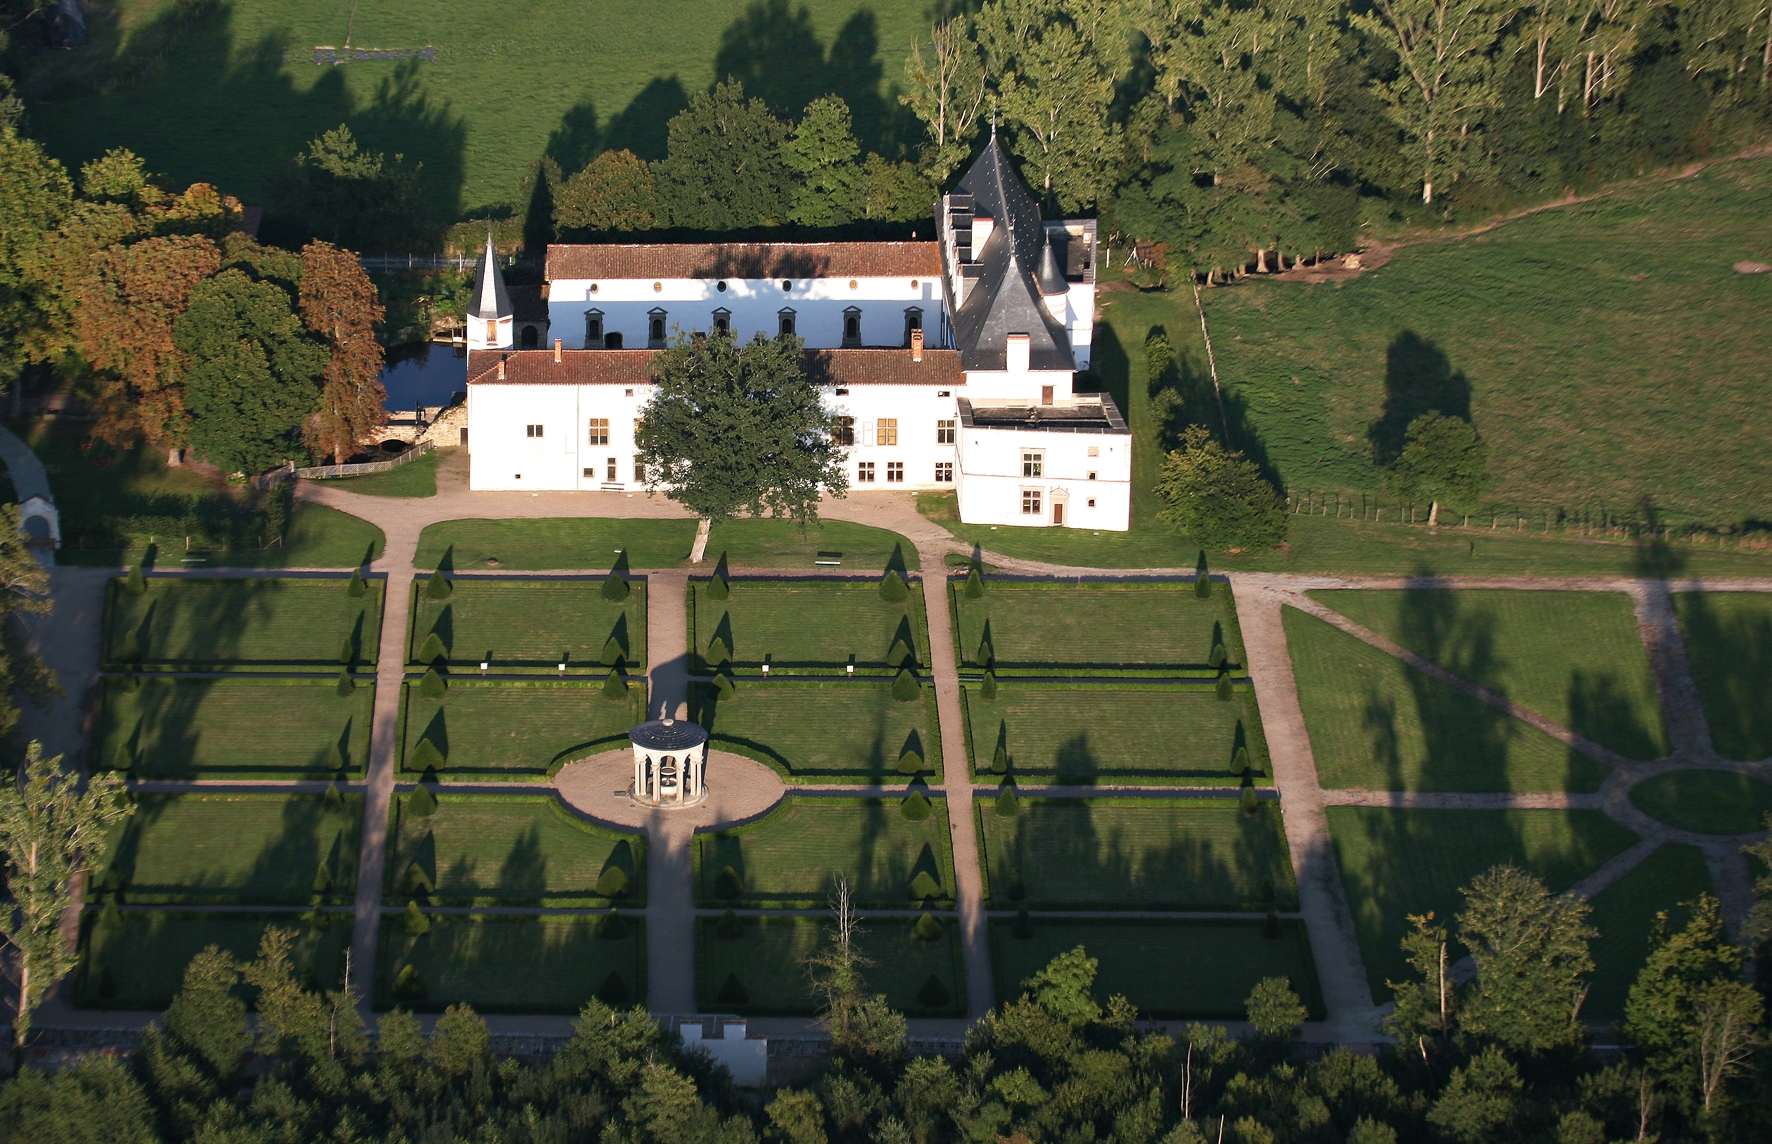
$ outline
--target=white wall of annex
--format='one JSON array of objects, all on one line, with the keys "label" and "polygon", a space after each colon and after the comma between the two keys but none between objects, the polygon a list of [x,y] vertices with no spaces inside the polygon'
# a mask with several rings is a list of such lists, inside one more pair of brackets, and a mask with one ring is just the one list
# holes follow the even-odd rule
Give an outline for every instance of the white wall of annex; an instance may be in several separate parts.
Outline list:
[{"label": "white wall of annex", "polygon": [[[1131,437],[1127,434],[976,428],[959,434],[959,509],[965,523],[1029,526],[1052,526],[1054,502],[1064,504],[1064,526],[1119,531],[1129,529]],[[1023,490],[1041,491],[1039,515],[1023,513]],[[1041,454],[1040,476],[1024,475],[1024,453]]]},{"label": "white wall of annex", "polygon": [[[825,390],[824,406],[835,414],[854,418],[855,445],[847,450],[844,462],[852,488],[861,491],[908,489],[937,490],[952,489],[952,483],[936,481],[938,463],[956,463],[956,446],[939,442],[939,421],[952,421],[957,435],[957,404],[953,394],[963,390],[942,390],[932,386],[894,385],[851,386],[847,395]],[[889,435],[882,433],[881,421],[891,421],[896,431],[896,444],[883,444]],[[903,464],[903,482],[888,481],[889,464]],[[870,483],[859,478],[863,462],[874,465],[874,479]]]}]

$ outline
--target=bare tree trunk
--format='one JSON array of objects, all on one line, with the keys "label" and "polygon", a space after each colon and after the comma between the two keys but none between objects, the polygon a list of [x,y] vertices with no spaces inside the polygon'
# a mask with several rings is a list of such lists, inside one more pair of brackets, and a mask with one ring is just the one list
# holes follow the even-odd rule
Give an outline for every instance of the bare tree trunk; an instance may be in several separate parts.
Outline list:
[{"label": "bare tree trunk", "polygon": [[1439,508],[1439,502],[1435,499],[1431,504],[1428,525],[1430,529],[1437,527],[1437,519]]}]

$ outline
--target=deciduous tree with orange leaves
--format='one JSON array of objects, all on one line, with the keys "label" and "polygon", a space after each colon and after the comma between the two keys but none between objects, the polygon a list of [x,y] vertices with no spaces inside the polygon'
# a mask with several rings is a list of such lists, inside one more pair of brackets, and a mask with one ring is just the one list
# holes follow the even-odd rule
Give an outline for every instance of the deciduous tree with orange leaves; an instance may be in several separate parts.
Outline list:
[{"label": "deciduous tree with orange leaves", "polygon": [[313,241],[303,248],[299,306],[304,323],[328,342],[330,353],[319,403],[302,428],[305,444],[317,453],[331,455],[342,464],[366,435],[386,423],[386,390],[380,380],[384,351],[375,337],[375,327],[385,316],[377,292],[355,255],[323,241]]}]

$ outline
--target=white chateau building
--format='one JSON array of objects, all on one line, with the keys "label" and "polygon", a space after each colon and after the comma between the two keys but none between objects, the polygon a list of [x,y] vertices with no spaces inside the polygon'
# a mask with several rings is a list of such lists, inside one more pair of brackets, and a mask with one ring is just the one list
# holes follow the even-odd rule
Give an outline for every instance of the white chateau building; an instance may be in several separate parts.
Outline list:
[{"label": "white chateau building", "polygon": [[729,244],[550,245],[540,300],[511,299],[488,242],[469,312],[467,393],[471,489],[633,490],[644,485],[636,464],[635,428],[653,391],[648,369],[654,351],[680,332],[728,331],[738,339],[794,333],[804,340],[808,375],[822,388],[828,410],[840,416],[851,490],[956,490],[963,522],[1127,530],[1129,521],[1131,438],[1120,412],[1106,393],[1074,392],[1075,375],[1089,366],[1094,320],[1096,225],[1093,220],[1045,221],[994,137],[953,191],[938,203],[936,241]]}]

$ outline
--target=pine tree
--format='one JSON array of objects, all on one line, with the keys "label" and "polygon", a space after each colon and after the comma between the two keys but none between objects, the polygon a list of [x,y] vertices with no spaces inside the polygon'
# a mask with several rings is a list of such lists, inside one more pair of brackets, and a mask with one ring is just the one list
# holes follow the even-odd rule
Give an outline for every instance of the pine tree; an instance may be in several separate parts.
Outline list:
[{"label": "pine tree", "polygon": [[601,596],[603,600],[611,602],[620,602],[626,600],[630,593],[630,586],[618,567],[610,571],[601,588]]},{"label": "pine tree", "polygon": [[133,767],[134,758],[126,741],[118,744],[112,763],[112,770],[119,772],[127,772]]},{"label": "pine tree", "polygon": [[715,635],[709,642],[706,654],[704,658],[708,664],[717,668],[729,663],[733,657],[731,651],[724,638]]},{"label": "pine tree", "polygon": [[916,676],[908,667],[900,668],[891,690],[892,697],[899,702],[913,702],[921,697],[921,685]]},{"label": "pine tree", "polygon": [[428,985],[413,964],[407,964],[397,973],[393,986],[393,993],[397,1000],[408,1005],[420,1004],[428,998]]},{"label": "pine tree", "polygon": [[335,694],[341,698],[353,694],[355,685],[353,677],[348,669],[341,669],[335,680]]},{"label": "pine tree", "polygon": [[316,895],[325,895],[333,886],[333,873],[330,863],[322,861],[318,866],[311,883],[311,891]]},{"label": "pine tree", "polygon": [[987,701],[995,701],[998,694],[998,683],[994,672],[988,670],[983,677],[980,690],[981,697]]},{"label": "pine tree", "polygon": [[597,920],[596,933],[599,938],[612,941],[624,939],[629,934],[629,925],[625,917],[619,913],[619,909],[612,906],[607,913]]},{"label": "pine tree", "polygon": [[139,642],[136,633],[130,632],[126,636],[119,654],[119,660],[126,665],[139,663],[143,657]]},{"label": "pine tree", "polygon": [[443,675],[434,666],[427,668],[420,682],[419,689],[421,696],[429,700],[438,701],[444,698],[447,690],[447,684]]},{"label": "pine tree", "polygon": [[[336,781],[328,784],[325,792],[322,797],[322,805],[325,812],[333,816],[339,816],[345,813],[345,804],[342,791]],[[336,751],[336,743],[332,745]]]},{"label": "pine tree", "polygon": [[919,787],[913,787],[909,794],[901,803],[901,813],[906,820],[913,821],[923,821],[930,817],[932,810],[931,802]]},{"label": "pine tree", "polygon": [[119,692],[124,695],[134,695],[139,691],[140,681],[132,666],[127,666],[119,684]]},{"label": "pine tree", "polygon": [[996,746],[992,761],[992,772],[1000,774],[1007,773],[1010,761],[1005,742],[1000,741]]},{"label": "pine tree", "polygon": [[729,582],[717,572],[709,581],[706,587],[706,594],[709,599],[720,601],[728,600],[730,596],[730,589]]},{"label": "pine tree", "polygon": [[361,573],[361,569],[353,569],[352,575],[348,584],[347,593],[349,598],[356,599],[363,598],[367,593],[367,583]]},{"label": "pine tree", "polygon": [[988,670],[994,666],[995,656],[993,642],[987,628],[981,638],[976,655],[976,662]]},{"label": "pine tree", "polygon": [[354,663],[356,656],[353,639],[347,634],[342,640],[338,654],[337,661],[342,665],[347,667]]},{"label": "pine tree", "polygon": [[1215,694],[1219,700],[1229,702],[1234,698],[1234,689],[1229,671],[1225,670],[1220,672],[1215,685]]},{"label": "pine tree", "polygon": [[616,668],[611,670],[605,679],[600,691],[604,698],[613,701],[623,701],[627,696],[628,686],[620,670]]},{"label": "pine tree", "polygon": [[931,974],[920,989],[918,995],[918,1003],[927,1009],[943,1009],[951,1003],[951,996],[949,991],[937,975]]},{"label": "pine tree", "polygon": [[889,603],[901,603],[908,600],[910,593],[903,576],[895,569],[888,569],[879,584],[879,595],[882,600]]},{"label": "pine tree", "polygon": [[716,897],[723,899],[736,899],[742,896],[742,882],[735,868],[729,865],[723,867],[716,876],[714,891]]},{"label": "pine tree", "polygon": [[1258,811],[1260,803],[1254,785],[1244,785],[1241,790],[1239,802],[1240,809],[1245,817],[1251,817]]},{"label": "pine tree", "polygon": [[1199,553],[1196,570],[1195,585],[1195,593],[1198,598],[1209,598],[1212,592],[1212,586],[1205,552],[1202,548]]},{"label": "pine tree", "polygon": [[1238,746],[1234,752],[1230,769],[1231,774],[1240,776],[1247,774],[1250,768],[1248,750],[1246,746]]},{"label": "pine tree", "polygon": [[138,564],[131,567],[124,583],[124,589],[129,596],[138,598],[144,595],[148,589],[142,566]]},{"label": "pine tree", "polygon": [[1208,665],[1215,670],[1224,669],[1228,658],[1227,650],[1222,641],[1215,641],[1210,651],[1208,659]]},{"label": "pine tree", "polygon": [[629,987],[619,972],[611,970],[599,985],[596,994],[598,1000],[613,1008],[627,1005],[631,998]]},{"label": "pine tree", "polygon": [[979,564],[975,560],[970,567],[964,585],[964,594],[966,598],[975,600],[984,597],[985,585]]},{"label": "pine tree", "polygon": [[428,874],[416,860],[408,864],[401,886],[409,894],[428,896],[435,892],[435,884]]},{"label": "pine tree", "polygon": [[747,1004],[749,1000],[748,994],[735,972],[730,972],[715,995],[715,1001],[723,1005],[740,1006]]},{"label": "pine tree", "polygon": [[444,576],[442,570],[438,569],[434,571],[427,583],[424,596],[431,600],[447,600],[452,594],[452,585]]},{"label": "pine tree", "polygon": [[1001,788],[995,800],[995,813],[1001,818],[1015,818],[1019,812],[1019,799],[1014,786],[1006,782]]}]

